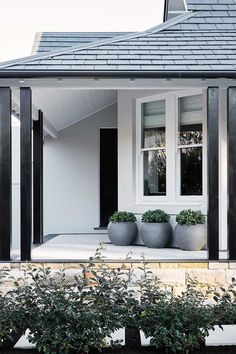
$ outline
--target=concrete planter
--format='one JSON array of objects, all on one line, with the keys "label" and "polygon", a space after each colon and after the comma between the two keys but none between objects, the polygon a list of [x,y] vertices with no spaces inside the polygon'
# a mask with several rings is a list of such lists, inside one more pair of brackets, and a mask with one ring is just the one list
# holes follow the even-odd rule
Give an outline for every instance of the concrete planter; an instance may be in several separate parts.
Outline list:
[{"label": "concrete planter", "polygon": [[[223,325],[223,331],[219,326],[215,326],[214,329],[209,331],[209,336],[206,337],[205,341],[205,345],[208,346],[235,346],[236,344],[236,325]],[[142,346],[150,346],[150,343],[151,337],[146,338],[143,332],[142,331],[140,332],[141,336],[141,340]],[[222,352],[224,352],[224,350],[222,347]]]},{"label": "concrete planter", "polygon": [[167,246],[171,239],[172,233],[172,228],[170,224],[168,223],[143,223],[141,227],[140,234],[141,232],[141,237],[145,245],[150,248],[163,248]]},{"label": "concrete planter", "polygon": [[180,248],[187,251],[198,251],[204,249],[207,243],[207,228],[206,224],[188,225],[183,225],[177,224],[174,230],[172,246],[175,247]]},{"label": "concrete planter", "polygon": [[135,222],[128,222],[112,223],[110,222],[107,229],[108,235],[109,238],[114,245],[121,246],[126,246],[130,245],[136,240],[137,234],[138,233],[137,226]]},{"label": "concrete planter", "polygon": [[236,344],[236,325],[223,325],[223,330],[218,326],[213,327],[215,328],[214,332],[213,330],[209,331],[209,335],[206,339],[206,345],[209,346],[235,346]]}]

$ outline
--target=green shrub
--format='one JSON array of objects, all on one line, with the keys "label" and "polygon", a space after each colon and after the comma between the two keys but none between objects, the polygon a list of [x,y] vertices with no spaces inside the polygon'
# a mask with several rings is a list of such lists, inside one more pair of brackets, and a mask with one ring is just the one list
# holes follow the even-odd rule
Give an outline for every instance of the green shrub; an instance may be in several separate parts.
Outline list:
[{"label": "green shrub", "polygon": [[110,217],[109,221],[113,223],[130,222],[135,222],[136,220],[136,218],[134,214],[130,212],[122,211],[118,212],[116,212]]},{"label": "green shrub", "polygon": [[[26,329],[27,319],[27,314],[22,306],[16,300],[16,293],[12,290],[4,294],[0,290],[0,348],[10,348],[14,346],[14,345],[24,333]],[[0,282],[1,284],[7,279],[8,275],[8,271],[3,269],[0,273]]]},{"label": "green shrub", "polygon": [[170,216],[164,211],[160,209],[156,209],[158,210],[149,210],[143,214],[142,218],[142,222],[147,223],[168,223],[170,219]]},{"label": "green shrub", "polygon": [[212,307],[205,304],[206,297],[196,290],[196,283],[192,281],[188,285],[186,291],[179,296],[174,296],[173,291],[162,290],[157,279],[149,271],[149,274],[146,273],[141,286],[142,291],[141,296],[141,313],[138,321],[140,329],[143,331],[146,337],[151,337],[150,343],[159,350],[168,353],[188,353],[189,351],[199,347],[204,343],[205,338],[208,334],[209,330],[213,328],[214,324],[212,320]]},{"label": "green shrub", "polygon": [[227,289],[220,287],[218,291],[214,291],[214,295],[213,298],[215,302],[215,306],[213,307],[214,317],[214,322],[215,324],[220,326],[225,325],[236,324],[236,280],[232,277],[232,282],[228,287]]},{"label": "green shrub", "polygon": [[[236,284],[235,279],[227,289],[220,288],[218,293],[215,289],[210,289],[204,294],[197,289],[198,283],[193,280],[188,283],[186,290],[179,295],[175,295],[172,290],[166,290],[144,261],[143,266],[139,268],[142,272],[140,278],[135,280],[138,289],[139,301],[129,287],[134,276],[129,266],[125,266],[126,259],[120,268],[110,268],[102,256],[100,247],[94,257],[90,257],[88,265],[80,265],[81,269],[73,276],[67,274],[65,270],[55,272],[48,268],[29,268],[25,273],[25,277],[15,280],[15,286],[13,290],[4,295],[0,292],[0,345],[7,338],[12,338],[15,331],[19,328],[25,330],[27,326],[30,330],[29,340],[35,344],[39,352],[46,354],[59,354],[86,353],[95,348],[101,351],[104,347],[108,346],[107,341],[116,329],[127,327],[132,327],[143,331],[146,337],[151,337],[151,345],[166,353],[188,353],[204,344],[205,338],[215,325],[231,324],[236,323]],[[110,344],[115,347],[121,345],[118,341]]]},{"label": "green shrub", "polygon": [[[32,269],[28,274],[31,279],[28,285],[22,291],[23,297],[27,297],[27,307],[30,314],[29,326],[30,332],[29,339],[41,353],[50,354],[88,353],[90,350],[95,348],[99,350],[107,346],[106,338],[111,338],[111,334],[116,330],[124,327],[127,319],[127,308],[131,308],[131,300],[134,301],[128,288],[128,280],[130,276],[130,272],[125,266],[115,269],[110,269],[101,258],[99,249],[95,256],[91,258],[88,266],[81,265],[82,269],[82,273],[78,274],[74,277],[68,278],[64,270],[54,273],[49,268],[45,269]],[[114,342],[113,346],[119,345],[119,342]]]},{"label": "green shrub", "polygon": [[196,211],[189,209],[185,209],[187,210],[182,210],[176,217],[176,221],[178,224],[185,225],[191,225],[204,224],[206,223],[206,219],[204,215],[200,210]]}]

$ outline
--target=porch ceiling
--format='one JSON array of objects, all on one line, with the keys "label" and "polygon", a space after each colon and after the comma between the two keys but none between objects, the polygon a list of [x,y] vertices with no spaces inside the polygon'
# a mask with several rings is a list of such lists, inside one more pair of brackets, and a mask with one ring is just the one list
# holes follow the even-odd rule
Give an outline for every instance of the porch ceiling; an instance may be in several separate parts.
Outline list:
[{"label": "porch ceiling", "polygon": [[38,88],[33,90],[33,105],[42,110],[48,121],[59,131],[101,110],[110,105],[114,104],[117,100],[117,90],[85,90],[49,88]]}]

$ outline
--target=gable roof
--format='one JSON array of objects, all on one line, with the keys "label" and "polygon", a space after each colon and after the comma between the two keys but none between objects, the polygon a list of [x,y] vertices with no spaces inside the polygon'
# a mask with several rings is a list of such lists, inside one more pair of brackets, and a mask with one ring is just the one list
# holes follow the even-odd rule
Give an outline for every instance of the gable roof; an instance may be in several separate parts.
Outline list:
[{"label": "gable roof", "polygon": [[4,63],[0,67],[0,73],[14,71],[25,73],[42,72],[90,74],[102,73],[164,73],[169,72],[173,73],[204,72],[229,72],[234,73],[236,69],[236,0],[187,0],[188,12],[174,18],[162,24],[144,32],[126,35],[94,42],[44,54]]},{"label": "gable roof", "polygon": [[62,50],[69,47],[78,45],[82,45],[100,40],[112,38],[120,36],[127,34],[132,34],[129,32],[70,32],[36,32],[35,39],[33,45],[32,51],[32,55],[39,54],[44,54],[42,53],[58,50]]},{"label": "gable roof", "polygon": [[195,11],[193,10],[200,11],[225,11],[236,10],[236,4],[235,0],[186,0],[187,4],[188,11]]}]

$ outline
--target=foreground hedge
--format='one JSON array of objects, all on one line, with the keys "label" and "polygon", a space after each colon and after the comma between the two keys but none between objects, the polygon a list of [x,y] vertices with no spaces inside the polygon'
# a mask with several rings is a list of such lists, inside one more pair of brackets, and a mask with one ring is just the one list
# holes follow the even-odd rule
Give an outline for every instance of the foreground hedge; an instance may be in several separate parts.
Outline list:
[{"label": "foreground hedge", "polygon": [[[48,268],[30,268],[25,271],[25,276],[14,281],[14,289],[6,294],[0,294],[0,342],[3,347],[8,340],[13,346],[14,336],[19,329],[23,332],[29,327],[30,333],[29,340],[34,343],[39,351],[46,354],[88,353],[92,349],[101,350],[109,345],[119,348],[120,342],[110,342],[112,333],[116,330],[124,327],[135,328],[144,332],[147,337],[151,337],[151,345],[156,347],[159,351],[185,353],[202,346],[209,331],[217,325],[236,323],[236,290],[234,278],[228,290],[221,288],[220,293],[211,288],[204,294],[197,290],[197,284],[194,280],[190,281],[185,292],[178,296],[174,296],[173,292],[161,288],[159,281],[144,262],[140,279],[135,279],[138,287],[135,291],[130,288],[130,278],[134,276],[131,270],[124,264],[120,268],[112,269],[106,264],[99,249],[86,267],[81,265],[82,271],[73,277],[68,277],[64,269],[56,273]],[[8,275],[3,271],[0,278],[4,281]]]}]

